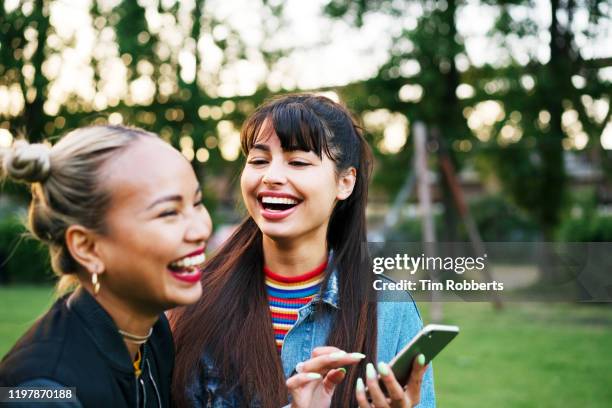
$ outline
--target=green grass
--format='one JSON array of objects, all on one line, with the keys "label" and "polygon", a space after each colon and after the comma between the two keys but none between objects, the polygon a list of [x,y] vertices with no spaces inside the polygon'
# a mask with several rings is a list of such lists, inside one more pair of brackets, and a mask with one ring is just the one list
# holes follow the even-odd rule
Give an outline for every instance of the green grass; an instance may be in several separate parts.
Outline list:
[{"label": "green grass", "polygon": [[[556,304],[507,304],[504,310],[497,312],[489,304],[477,303],[445,303],[444,308],[445,323],[460,325],[461,333],[434,361],[434,372],[438,402],[441,407],[556,407],[567,406],[594,407],[612,407],[612,388],[610,383],[612,364],[612,306]],[[423,316],[427,321],[427,305],[423,305]]]},{"label": "green grass", "polygon": [[[612,388],[610,380],[612,369],[612,305],[530,304],[508,303],[503,311],[494,311],[491,305],[482,303],[444,303],[444,322],[461,326],[461,334],[434,361],[435,378],[438,407],[559,407],[563,406],[606,407],[612,406]],[[5,354],[16,340],[52,303],[52,289],[31,287],[0,288],[0,356]],[[424,320],[428,320],[428,303],[420,304]]]},{"label": "green grass", "polygon": [[49,287],[4,287],[0,286],[0,356],[4,356],[20,336],[50,307],[53,302],[53,288]]}]

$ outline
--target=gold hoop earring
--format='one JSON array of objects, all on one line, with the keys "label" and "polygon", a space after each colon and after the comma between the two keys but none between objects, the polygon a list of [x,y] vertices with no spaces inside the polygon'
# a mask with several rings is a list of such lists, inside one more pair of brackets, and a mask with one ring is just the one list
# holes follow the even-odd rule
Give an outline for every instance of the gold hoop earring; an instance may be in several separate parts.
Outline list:
[{"label": "gold hoop earring", "polygon": [[98,273],[96,272],[95,271],[92,275],[92,282],[94,294],[95,295],[97,296],[99,292],[100,288],[100,284],[98,280]]}]

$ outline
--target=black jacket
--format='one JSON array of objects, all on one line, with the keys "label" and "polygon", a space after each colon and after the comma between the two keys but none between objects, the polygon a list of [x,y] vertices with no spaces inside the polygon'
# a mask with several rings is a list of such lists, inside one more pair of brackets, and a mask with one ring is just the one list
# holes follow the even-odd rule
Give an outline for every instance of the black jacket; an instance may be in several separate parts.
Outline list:
[{"label": "black jacket", "polygon": [[174,355],[173,340],[166,317],[162,314],[153,328],[152,335],[143,348],[142,373],[138,380],[135,376],[133,365],[127,348],[113,320],[88,292],[78,288],[74,293],[59,299],[45,315],[35,323],[4,358],[0,364],[0,387],[12,387],[35,379],[48,379],[68,387],[76,387],[77,398],[84,407],[110,406],[115,407],[170,407],[170,388]]}]

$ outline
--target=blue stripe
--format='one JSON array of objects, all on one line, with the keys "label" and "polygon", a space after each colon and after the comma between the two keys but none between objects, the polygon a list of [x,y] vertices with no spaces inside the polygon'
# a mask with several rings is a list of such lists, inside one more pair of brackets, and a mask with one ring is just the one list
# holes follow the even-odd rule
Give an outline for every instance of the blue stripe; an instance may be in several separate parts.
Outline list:
[{"label": "blue stripe", "polygon": [[298,320],[283,319],[273,317],[272,319],[273,323],[293,324]]},{"label": "blue stripe", "polygon": [[285,335],[281,334],[275,334],[275,339],[282,340],[284,340]]},{"label": "blue stripe", "polygon": [[301,298],[313,295],[318,291],[318,287],[312,288],[308,288],[300,290],[286,290],[278,289],[267,286],[267,293],[275,297],[284,298]]},{"label": "blue stripe", "polygon": [[303,306],[304,305],[298,304],[289,304],[281,301],[269,300],[269,303],[271,306],[282,307],[282,308],[296,310]]}]

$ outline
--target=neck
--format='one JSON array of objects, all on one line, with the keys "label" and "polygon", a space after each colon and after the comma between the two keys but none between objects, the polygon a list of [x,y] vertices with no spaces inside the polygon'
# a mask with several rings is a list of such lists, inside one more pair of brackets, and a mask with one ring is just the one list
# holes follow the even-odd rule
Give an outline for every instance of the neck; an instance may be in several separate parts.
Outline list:
[{"label": "neck", "polygon": [[[111,317],[119,330],[138,336],[146,336],[159,318],[159,313],[151,311],[145,311],[122,299],[114,295],[102,287],[98,295],[94,295],[97,301]],[[140,345],[124,340],[124,342],[132,359],[135,359]],[[93,291],[86,287],[86,288],[93,296]]]},{"label": "neck", "polygon": [[309,238],[301,237],[294,239],[273,239],[265,235],[263,237],[263,252],[265,265],[274,272],[282,276],[292,277],[301,275],[314,269],[323,263],[328,258],[328,253],[326,239],[326,234],[319,233]]}]

